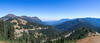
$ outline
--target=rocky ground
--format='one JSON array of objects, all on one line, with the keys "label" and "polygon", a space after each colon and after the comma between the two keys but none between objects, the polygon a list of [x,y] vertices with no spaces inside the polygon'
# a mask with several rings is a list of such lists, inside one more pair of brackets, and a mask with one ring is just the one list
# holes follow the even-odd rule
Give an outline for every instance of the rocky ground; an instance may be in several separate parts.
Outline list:
[{"label": "rocky ground", "polygon": [[92,35],[90,36],[89,36],[83,39],[77,40],[77,43],[100,43],[100,35]]}]

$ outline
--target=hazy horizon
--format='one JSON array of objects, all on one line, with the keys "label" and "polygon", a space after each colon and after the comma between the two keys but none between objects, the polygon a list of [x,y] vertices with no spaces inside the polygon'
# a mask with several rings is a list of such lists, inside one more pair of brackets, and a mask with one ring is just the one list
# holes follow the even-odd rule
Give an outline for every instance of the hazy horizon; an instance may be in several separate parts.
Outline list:
[{"label": "hazy horizon", "polygon": [[[24,16],[31,17],[38,17],[40,20],[45,21],[58,21],[64,19],[78,19],[79,17],[73,18],[66,18],[68,17],[64,18],[57,19],[53,20],[55,19],[48,20],[44,20],[37,16],[31,16],[23,15],[19,15],[20,16]],[[80,17],[81,18],[97,18],[95,17]],[[8,15],[9,14],[2,16],[0,18]],[[19,16],[15,14],[11,14],[17,16]]]},{"label": "hazy horizon", "polygon": [[96,18],[100,18],[100,0],[0,0],[0,17],[7,15],[9,13],[14,14],[18,16],[34,16],[32,17],[36,16],[40,18],[42,20],[57,20],[65,18],[71,18],[69,19],[76,18],[82,18],[89,17]]}]

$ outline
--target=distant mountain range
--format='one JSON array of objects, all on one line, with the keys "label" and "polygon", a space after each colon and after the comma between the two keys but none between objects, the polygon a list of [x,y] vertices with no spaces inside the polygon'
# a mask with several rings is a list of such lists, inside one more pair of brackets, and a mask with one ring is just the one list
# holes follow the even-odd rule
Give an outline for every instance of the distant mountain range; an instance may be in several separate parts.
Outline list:
[{"label": "distant mountain range", "polygon": [[[100,19],[98,18],[78,18],[76,19],[72,19],[68,21],[66,21],[60,24],[55,26],[55,27],[61,31],[63,35],[63,37],[64,37],[68,40],[77,40],[82,39],[90,36],[87,35],[94,34],[96,34],[93,36],[98,35],[99,37],[100,33]],[[97,35],[97,33],[98,33],[98,34]]]},{"label": "distant mountain range", "polygon": [[60,19],[62,20],[50,21],[44,21],[44,24],[49,25],[53,25],[51,26],[57,25],[70,20],[71,19]]},{"label": "distant mountain range", "polygon": [[[9,27],[10,25],[4,28],[8,29],[12,29],[11,33],[13,31],[14,38],[16,38],[16,39],[21,37],[22,39],[22,37],[27,38],[23,36],[25,31],[25,33],[28,33],[24,35],[28,37],[33,37],[34,35],[34,38],[44,41],[47,43],[46,41],[50,40],[48,41],[54,40],[52,41],[59,40],[63,40],[61,39],[70,40],[76,40],[84,38],[88,36],[90,32],[91,33],[94,34],[98,33],[99,35],[100,31],[100,19],[98,18],[83,18],[69,19],[63,19],[56,21],[43,21],[41,20],[37,17],[22,16],[18,16],[11,14],[9,14],[5,16],[0,18],[0,23],[1,21],[0,26],[2,28],[0,28],[2,31],[4,27],[3,26],[7,25],[5,24],[9,25],[7,24],[12,24],[12,25],[14,28]],[[10,31],[5,30],[8,32]]]},{"label": "distant mountain range", "polygon": [[[57,38],[58,37],[60,32],[59,33],[59,29],[58,31],[55,27],[47,25],[44,25],[41,20],[37,17],[33,17],[23,16],[18,16],[11,14],[9,14],[5,16],[0,18],[0,21],[4,21],[6,24],[3,25],[9,24],[5,22],[9,22],[11,25],[12,23],[12,25],[14,28],[14,30],[13,30],[15,34],[14,35],[16,36],[13,36],[17,39],[23,37],[24,33],[23,35],[24,32],[27,33],[26,36],[29,35],[27,36],[32,35],[34,36],[34,38],[42,40],[46,40],[49,39],[49,40],[53,38]],[[44,38],[41,37],[46,37]],[[1,25],[2,25],[2,24],[1,23]],[[9,26],[9,28],[10,28],[10,27]]]},{"label": "distant mountain range", "polygon": [[75,28],[80,27],[86,27],[96,30],[96,31],[100,31],[100,19],[96,18],[79,18],[77,19],[73,19],[69,21],[64,22],[58,25],[56,25],[56,29],[57,28],[61,30],[67,31],[72,30]]},{"label": "distant mountain range", "polygon": [[[37,23],[45,25],[49,25],[57,28],[58,29],[63,31],[64,29],[64,31],[73,30],[73,27],[76,27],[74,28],[79,27],[86,27],[96,28],[97,30],[98,31],[100,27],[100,19],[98,18],[84,18],[70,19],[63,19],[56,21],[43,21],[38,18],[39,17],[35,17],[23,16],[17,16],[13,14],[9,14],[1,18],[0,19],[6,21],[12,19],[22,19],[27,21],[28,22]],[[91,27],[91,26],[92,26],[93,27]]]}]

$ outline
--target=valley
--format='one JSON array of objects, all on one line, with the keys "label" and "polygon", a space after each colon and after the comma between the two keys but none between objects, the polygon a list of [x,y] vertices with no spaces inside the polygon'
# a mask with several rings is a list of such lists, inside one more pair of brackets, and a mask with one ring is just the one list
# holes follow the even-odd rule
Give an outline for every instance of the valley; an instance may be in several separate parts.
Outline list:
[{"label": "valley", "polygon": [[[19,43],[100,43],[100,19],[94,18],[85,18],[69,19],[65,19],[58,21],[54,22],[56,21],[52,22],[46,22],[41,20],[37,17],[20,16],[18,16],[11,14],[9,14],[5,16],[0,18],[0,41],[1,39],[0,43],[8,43],[6,42],[8,39],[9,41],[7,42],[12,43],[16,43],[14,42]],[[5,41],[1,41],[3,40],[7,40]],[[53,24],[54,23],[56,24]]]}]

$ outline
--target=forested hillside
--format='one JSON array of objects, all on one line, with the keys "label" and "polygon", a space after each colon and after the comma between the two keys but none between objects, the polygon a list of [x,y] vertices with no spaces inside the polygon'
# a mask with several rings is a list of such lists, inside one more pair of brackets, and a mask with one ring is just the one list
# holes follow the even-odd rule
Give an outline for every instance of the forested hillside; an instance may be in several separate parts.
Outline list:
[{"label": "forested hillside", "polygon": [[[0,18],[0,40],[2,41],[6,41],[10,43],[72,43],[77,42],[77,41],[88,37],[92,35],[92,36],[96,36],[99,37],[100,33],[99,35],[100,30],[99,27],[100,29],[99,25],[100,25],[99,23],[100,19],[92,18],[82,18],[74,19],[67,21],[65,21],[57,25],[47,25],[43,24],[41,20],[33,17],[29,17],[25,16],[23,17],[25,18],[13,15],[7,15],[7,16]],[[39,20],[39,22],[35,22],[37,21]]]}]

